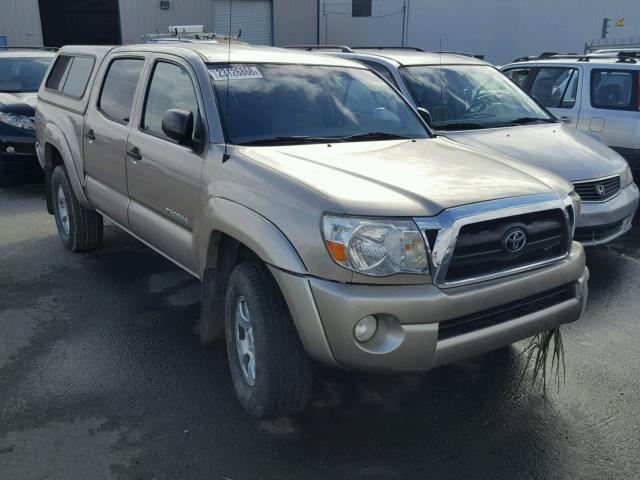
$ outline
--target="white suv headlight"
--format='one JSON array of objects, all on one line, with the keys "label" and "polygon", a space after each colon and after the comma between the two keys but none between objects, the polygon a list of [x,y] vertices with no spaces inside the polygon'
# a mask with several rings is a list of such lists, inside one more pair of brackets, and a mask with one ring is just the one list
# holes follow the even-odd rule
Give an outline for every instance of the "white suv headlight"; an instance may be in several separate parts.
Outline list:
[{"label": "white suv headlight", "polygon": [[31,131],[35,131],[35,125],[34,118],[23,115],[18,115],[4,112],[0,112],[0,123],[3,123],[13,127]]},{"label": "white suv headlight", "polygon": [[323,231],[325,244],[334,261],[344,267],[359,273],[372,276],[387,276],[399,273],[429,274],[426,244],[415,223],[410,220],[397,220],[370,218],[357,218],[326,215],[323,219]]}]

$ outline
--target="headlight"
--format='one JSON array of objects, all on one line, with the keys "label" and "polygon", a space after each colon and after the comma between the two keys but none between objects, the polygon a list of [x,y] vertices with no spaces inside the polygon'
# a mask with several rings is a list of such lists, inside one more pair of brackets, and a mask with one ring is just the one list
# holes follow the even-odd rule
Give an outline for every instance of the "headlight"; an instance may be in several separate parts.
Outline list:
[{"label": "headlight", "polygon": [[621,188],[624,188],[634,182],[632,171],[628,165],[627,167],[621,175],[620,179],[621,183]]},{"label": "headlight", "polygon": [[399,273],[428,274],[427,248],[421,234],[413,221],[407,220],[368,219],[333,216],[328,215],[323,217],[323,225],[324,241],[334,261],[344,267],[359,273],[372,276],[387,276]]},{"label": "headlight", "polygon": [[34,118],[23,115],[18,115],[4,112],[0,112],[0,123],[3,123],[13,127],[31,131],[35,131],[35,125]]},{"label": "headlight", "polygon": [[579,195],[574,191],[572,191],[569,195],[573,208],[575,218],[572,220],[574,220],[574,224],[577,223],[577,220],[580,215],[581,211],[581,199]]}]

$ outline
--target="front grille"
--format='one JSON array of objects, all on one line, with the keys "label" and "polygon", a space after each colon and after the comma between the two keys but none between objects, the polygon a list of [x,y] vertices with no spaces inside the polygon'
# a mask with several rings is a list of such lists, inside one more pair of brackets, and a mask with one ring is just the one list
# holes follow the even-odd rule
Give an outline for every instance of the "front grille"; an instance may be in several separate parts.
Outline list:
[{"label": "front grille", "polygon": [[[454,282],[497,273],[560,257],[567,253],[569,242],[564,211],[557,209],[553,209],[480,222],[463,226],[460,231],[446,277],[446,282]],[[526,232],[526,244],[522,250],[516,253],[509,253],[505,245],[505,238],[516,229]]]},{"label": "front grille", "polygon": [[621,230],[624,221],[622,220],[618,222],[606,225],[594,227],[590,227],[576,228],[574,239],[580,242],[586,242],[599,241],[607,238]]},{"label": "front grille", "polygon": [[584,182],[578,182],[573,185],[576,192],[581,198],[582,201],[604,201],[618,194],[621,188],[620,177],[618,176],[606,179]]},{"label": "front grille", "polygon": [[443,340],[486,328],[513,320],[569,300],[575,296],[575,288],[573,282],[517,301],[497,307],[462,317],[445,321],[439,323],[438,340]]}]

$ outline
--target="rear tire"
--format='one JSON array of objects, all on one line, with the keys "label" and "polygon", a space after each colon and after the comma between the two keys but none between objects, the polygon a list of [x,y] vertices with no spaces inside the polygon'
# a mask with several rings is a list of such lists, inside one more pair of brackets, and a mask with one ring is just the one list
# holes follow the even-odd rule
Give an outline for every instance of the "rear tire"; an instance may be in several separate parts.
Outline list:
[{"label": "rear tire", "polygon": [[100,245],[103,235],[103,219],[101,215],[94,211],[86,208],[79,203],[72,189],[64,166],[57,166],[53,172],[51,179],[51,198],[58,232],[64,246],[69,250],[73,252],[89,251],[95,249]]},{"label": "rear tire", "polygon": [[238,400],[253,418],[275,418],[295,413],[303,409],[307,403],[313,380],[313,366],[305,352],[292,321],[287,305],[273,277],[263,264],[256,262],[245,262],[235,267],[229,279],[225,299],[225,330],[227,350],[232,378]]}]

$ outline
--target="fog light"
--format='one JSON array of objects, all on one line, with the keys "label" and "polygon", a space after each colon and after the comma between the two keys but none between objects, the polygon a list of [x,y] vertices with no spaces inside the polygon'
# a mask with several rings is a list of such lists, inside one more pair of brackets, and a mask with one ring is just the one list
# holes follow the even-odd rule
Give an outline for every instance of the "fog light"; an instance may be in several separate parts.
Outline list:
[{"label": "fog light", "polygon": [[378,322],[375,316],[367,316],[360,320],[356,325],[354,331],[354,336],[358,342],[363,343],[369,341],[375,334],[377,330],[378,326]]},{"label": "fog light", "polygon": [[15,153],[15,148],[12,146],[8,146],[5,151],[7,152],[5,153],[11,154]]}]

